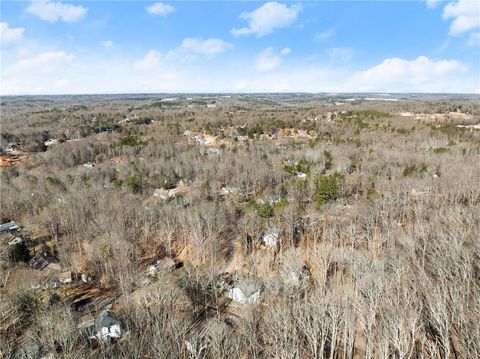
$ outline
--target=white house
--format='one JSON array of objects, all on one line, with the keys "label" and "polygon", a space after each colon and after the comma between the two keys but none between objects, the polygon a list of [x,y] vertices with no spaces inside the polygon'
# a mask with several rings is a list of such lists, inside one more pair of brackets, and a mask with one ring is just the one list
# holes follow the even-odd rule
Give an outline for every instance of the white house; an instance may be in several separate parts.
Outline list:
[{"label": "white house", "polygon": [[471,129],[480,130],[480,124],[473,124],[471,125],[457,125],[458,128],[464,128]]},{"label": "white house", "polygon": [[159,269],[166,270],[164,271],[169,271],[173,270],[177,268],[177,264],[173,259],[169,257],[165,257],[164,259],[158,260],[153,264],[149,266],[147,271],[149,276],[156,276],[158,272]]},{"label": "white house", "polygon": [[8,242],[9,246],[12,246],[23,243],[23,239],[20,237],[15,237]]},{"label": "white house", "polygon": [[268,230],[263,236],[262,240],[265,245],[268,246],[275,246],[278,244],[279,234],[280,234],[278,230],[274,228]]},{"label": "white house", "polygon": [[233,300],[237,302],[245,305],[255,303],[257,300],[260,294],[261,290],[259,289],[257,290],[247,297],[241,289],[237,287],[233,288],[228,291],[228,297]]},{"label": "white house", "polygon": [[65,284],[72,283],[73,279],[73,276],[71,271],[66,271],[64,272],[63,272],[58,275],[58,280],[59,278],[60,283]]},{"label": "white house", "polygon": [[298,136],[301,137],[309,137],[308,133],[304,130],[298,130],[297,133]]},{"label": "white house", "polygon": [[240,192],[239,188],[233,187],[222,187],[220,191],[220,194],[223,195],[231,195],[240,194]]},{"label": "white house", "polygon": [[91,276],[85,273],[84,273],[82,274],[81,275],[81,279],[84,283],[88,283],[92,281],[94,279]]},{"label": "white house", "polygon": [[58,140],[56,139],[48,139],[48,140],[44,142],[45,146],[49,147],[50,146],[54,145],[58,143]]},{"label": "white house", "polygon": [[278,195],[272,195],[270,196],[266,196],[263,198],[259,199],[259,201],[258,202],[263,205],[263,204],[267,203],[271,205],[273,205],[281,202],[282,201],[282,197]]}]

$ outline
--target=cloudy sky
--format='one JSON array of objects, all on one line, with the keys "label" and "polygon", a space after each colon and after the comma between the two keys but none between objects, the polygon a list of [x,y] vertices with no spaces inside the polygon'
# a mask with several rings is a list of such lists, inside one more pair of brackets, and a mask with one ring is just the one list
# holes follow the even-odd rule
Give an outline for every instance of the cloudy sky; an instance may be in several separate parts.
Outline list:
[{"label": "cloudy sky", "polygon": [[1,1],[1,94],[113,93],[160,92],[433,92],[480,93],[480,0],[423,1],[389,1],[257,2],[247,1],[229,2],[57,1]]}]

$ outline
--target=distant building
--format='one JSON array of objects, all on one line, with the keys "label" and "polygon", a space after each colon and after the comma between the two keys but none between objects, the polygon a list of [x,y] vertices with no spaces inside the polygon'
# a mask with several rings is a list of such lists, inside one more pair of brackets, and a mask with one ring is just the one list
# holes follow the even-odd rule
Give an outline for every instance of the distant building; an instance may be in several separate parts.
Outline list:
[{"label": "distant building", "polygon": [[241,304],[248,305],[246,304],[251,304],[256,302],[260,294],[261,290],[259,289],[254,292],[247,297],[241,289],[237,287],[234,287],[228,291],[228,297],[233,300]]},{"label": "distant building", "polygon": [[11,231],[13,231],[19,229],[19,226],[13,221],[12,221],[0,225],[0,232]]},{"label": "distant building", "polygon": [[10,153],[14,152],[17,148],[17,144],[15,143],[11,143],[7,144],[7,145],[4,150],[6,153]]},{"label": "distant building", "polygon": [[19,244],[23,243],[23,239],[20,237],[15,237],[9,241],[8,244],[10,246],[18,245]]},{"label": "distant building", "polygon": [[214,140],[215,139],[211,136],[199,135],[195,135],[194,138],[197,142],[203,145],[207,146],[213,144]]},{"label": "distant building", "polygon": [[464,128],[471,129],[480,130],[480,124],[473,124],[471,125],[457,125],[458,128]]},{"label": "distant building", "polygon": [[37,253],[34,257],[31,258],[29,262],[28,262],[31,267],[36,270],[42,270],[46,268],[51,269],[60,270],[60,266],[57,259],[55,258],[47,252]]},{"label": "distant building", "polygon": [[111,343],[112,341],[116,340],[121,337],[121,329],[119,320],[115,316],[112,312],[107,310],[102,312],[100,316],[95,320],[95,327],[96,333],[91,339],[95,338],[107,344]]},{"label": "distant building", "polygon": [[301,137],[309,137],[308,133],[304,130],[298,130],[297,133],[298,136]]},{"label": "distant building", "polygon": [[240,194],[240,192],[239,188],[233,187],[222,187],[220,191],[220,195],[226,196],[229,195],[233,195]]},{"label": "distant building", "polygon": [[45,146],[48,146],[46,147],[51,146],[57,144],[58,144],[58,140],[56,139],[48,139],[48,140],[44,142]]},{"label": "distant building", "polygon": [[261,205],[268,203],[269,205],[273,205],[281,202],[282,201],[282,197],[278,195],[272,195],[270,196],[265,196],[265,197],[260,199],[259,202]]},{"label": "distant building", "polygon": [[174,196],[174,195],[170,190],[166,190],[166,189],[161,188],[159,189],[155,189],[154,193],[153,194],[154,197],[158,197],[163,200],[167,200],[173,198]]},{"label": "distant building", "polygon": [[152,276],[158,275],[157,274],[159,269],[166,271],[171,271],[180,267],[184,264],[180,262],[176,263],[173,259],[169,257],[164,258],[156,261],[155,264],[150,265],[148,269],[148,274]]},{"label": "distant building", "polygon": [[73,280],[73,275],[71,271],[66,271],[64,272],[63,272],[58,275],[58,280],[59,278],[60,283],[67,284],[72,282]]},{"label": "distant building", "polygon": [[267,246],[276,246],[278,243],[279,236],[279,232],[277,229],[273,228],[269,230],[263,235],[262,242]]}]

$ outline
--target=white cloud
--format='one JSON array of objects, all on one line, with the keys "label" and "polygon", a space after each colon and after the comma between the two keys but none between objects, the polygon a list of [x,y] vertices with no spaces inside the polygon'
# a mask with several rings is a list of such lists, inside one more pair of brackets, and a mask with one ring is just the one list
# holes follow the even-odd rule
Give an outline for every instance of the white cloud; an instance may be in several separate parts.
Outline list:
[{"label": "white cloud", "polygon": [[88,10],[87,8],[79,5],[64,4],[60,2],[56,2],[45,0],[39,1],[32,1],[28,7],[26,8],[26,12],[36,16],[41,19],[49,22],[54,23],[58,21],[69,22],[75,22],[81,20],[86,14]]},{"label": "white cloud", "polygon": [[23,59],[13,64],[9,69],[9,71],[20,72],[28,71],[45,73],[54,71],[60,66],[68,63],[72,61],[75,57],[74,55],[65,53],[64,51],[58,51],[56,52],[46,52],[38,54],[33,57]]},{"label": "white cloud", "polygon": [[14,72],[10,71],[2,71],[1,76],[2,85],[0,90],[2,94],[58,94],[115,93],[138,92],[157,92],[180,91],[191,86],[198,88],[194,83],[195,72],[188,73],[188,77],[182,75],[185,68],[174,65],[170,67],[161,62],[159,66],[149,71],[137,71],[132,65],[132,58],[127,59],[123,56],[116,56],[100,57],[94,53],[79,53],[78,57],[66,66],[57,66],[55,70],[47,73],[34,70]]},{"label": "white cloud", "polygon": [[101,93],[156,92],[229,92],[233,91],[250,92],[360,92],[364,91],[387,92],[444,92],[471,93],[480,91],[478,68],[472,65],[471,69],[457,60],[447,59],[431,59],[423,56],[411,59],[390,58],[357,72],[341,63],[326,63],[296,58],[287,60],[288,48],[267,47],[251,60],[250,66],[241,58],[232,57],[220,65],[217,61],[206,61],[194,63],[182,62],[182,57],[193,56],[199,57],[205,55],[191,54],[190,46],[181,51],[181,43],[174,51],[179,53],[177,58],[169,58],[167,53],[161,53],[153,49],[145,52],[138,56],[134,54],[118,54],[114,51],[107,56],[102,51],[95,53],[79,52],[76,58],[64,51],[36,53],[17,60],[18,51],[6,51],[2,60],[1,83],[1,94]]},{"label": "white cloud", "polygon": [[475,46],[480,47],[480,32],[475,32],[477,33],[471,33],[469,37],[468,44],[468,46]]},{"label": "white cloud", "polygon": [[432,9],[436,7],[442,0],[425,0],[428,8]]},{"label": "white cloud", "polygon": [[154,49],[149,50],[144,57],[134,62],[133,66],[136,71],[150,71],[159,69],[160,65],[164,66],[177,64],[181,62],[185,63],[196,59],[200,56],[204,56],[208,58],[212,58],[215,56],[228,50],[232,45],[222,40],[217,39],[185,38],[177,48],[169,51],[165,54],[162,55],[161,53]]},{"label": "white cloud", "polygon": [[159,2],[151,5],[152,6],[147,7],[147,11],[151,14],[155,15],[166,16],[171,13],[172,13],[176,10],[173,6]]},{"label": "white cloud", "polygon": [[135,62],[133,66],[136,70],[143,71],[150,71],[156,68],[160,65],[161,61],[161,54],[156,50],[151,48],[143,58]]},{"label": "white cloud", "polygon": [[180,46],[180,50],[184,52],[190,52],[196,54],[203,55],[209,57],[213,57],[230,49],[232,45],[222,40],[213,38],[205,40],[201,38],[185,38],[182,42]]},{"label": "white cloud", "polygon": [[332,61],[337,62],[347,63],[348,62],[353,58],[353,52],[351,49],[345,48],[328,48],[326,52]]},{"label": "white cloud", "polygon": [[355,89],[359,91],[413,92],[450,92],[455,91],[456,85],[460,86],[463,80],[463,76],[468,70],[467,66],[456,60],[442,60],[436,61],[424,56],[420,56],[416,59],[412,60],[408,60],[397,58],[388,58],[381,63],[366,70],[355,74],[350,79],[346,84],[348,88]]},{"label": "white cloud", "polygon": [[255,61],[255,67],[257,71],[269,71],[274,69],[280,65],[283,59],[279,56],[274,54],[274,51],[272,47],[268,47],[258,55]]},{"label": "white cloud", "polygon": [[294,23],[297,19],[297,17],[301,9],[301,5],[293,5],[289,7],[287,5],[276,2],[268,2],[251,12],[245,12],[240,15],[240,18],[248,22],[248,27],[238,28],[233,28],[231,32],[234,36],[249,35],[255,34],[258,38],[267,35],[280,28],[286,27]]},{"label": "white cloud", "polygon": [[71,67],[46,74],[34,72],[9,74],[2,72],[2,94],[92,93],[199,92],[352,92],[371,91],[382,92],[388,89],[393,92],[435,92],[480,93],[478,82],[478,73],[460,71],[437,77],[424,84],[390,81],[387,87],[384,82],[376,81],[368,87],[358,79],[352,80],[352,73],[342,68],[324,67],[316,65],[300,66],[296,64],[290,67],[285,64],[274,71],[261,72],[253,71],[247,66],[242,66],[237,63],[231,63],[223,67],[209,67],[200,69],[196,66],[191,68],[183,64],[170,64],[162,62],[159,67],[147,72],[134,71],[131,60],[127,61],[123,58],[94,59],[88,56],[73,62]]},{"label": "white cloud", "polygon": [[475,29],[480,27],[480,2],[477,0],[458,0],[460,1],[450,3],[445,6],[442,15],[444,19],[449,19],[453,18],[453,22],[451,23],[449,31],[450,35],[455,36]]},{"label": "white cloud", "polygon": [[106,40],[101,42],[102,46],[107,47],[105,48],[110,48],[114,47],[115,44],[114,43],[112,40]]},{"label": "white cloud", "polygon": [[7,46],[19,43],[23,38],[23,34],[25,30],[25,29],[20,27],[16,28],[11,28],[8,23],[4,22],[0,22],[0,34],[1,42],[2,46]]},{"label": "white cloud", "polygon": [[281,50],[277,55],[272,47],[268,47],[257,55],[255,62],[255,69],[260,72],[270,71],[278,67],[282,63],[283,59],[282,57],[287,55],[291,53],[291,49],[287,47]]},{"label": "white cloud", "polygon": [[314,41],[319,42],[324,42],[335,34],[335,30],[332,28],[330,29],[329,29],[320,33],[316,34],[314,38]]}]

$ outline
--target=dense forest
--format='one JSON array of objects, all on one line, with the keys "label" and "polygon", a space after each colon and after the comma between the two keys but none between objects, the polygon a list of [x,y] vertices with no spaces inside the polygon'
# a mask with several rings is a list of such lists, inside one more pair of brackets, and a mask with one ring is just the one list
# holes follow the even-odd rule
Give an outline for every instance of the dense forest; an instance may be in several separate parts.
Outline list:
[{"label": "dense forest", "polygon": [[112,96],[6,97],[1,100],[0,265],[0,358],[480,358],[480,107],[478,98],[401,98],[390,101],[314,95],[153,96],[153,95]]}]

